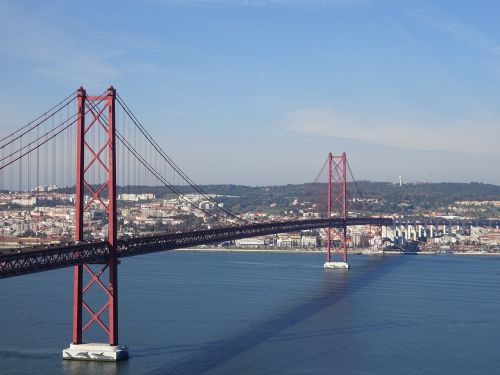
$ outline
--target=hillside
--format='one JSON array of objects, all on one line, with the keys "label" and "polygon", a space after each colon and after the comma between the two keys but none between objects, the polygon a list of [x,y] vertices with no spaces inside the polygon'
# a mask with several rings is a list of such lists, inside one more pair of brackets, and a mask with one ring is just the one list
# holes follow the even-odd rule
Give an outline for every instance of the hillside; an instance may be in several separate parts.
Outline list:
[{"label": "hillside", "polygon": [[[350,198],[355,198],[358,202],[350,203],[349,210],[361,210],[366,211],[368,206],[373,212],[388,213],[420,213],[426,211],[446,210],[446,208],[458,201],[500,201],[500,186],[480,183],[429,183],[397,185],[385,182],[378,182],[362,181],[357,183],[357,187],[352,183],[347,184],[348,193]],[[281,210],[289,206],[295,200],[318,203],[322,207],[326,207],[327,184],[299,184],[293,185],[254,187],[235,185],[206,185],[202,187],[206,192],[226,196],[220,199],[230,208],[236,211],[269,210],[271,205],[276,204],[275,209]],[[363,204],[357,200],[364,199]]]}]

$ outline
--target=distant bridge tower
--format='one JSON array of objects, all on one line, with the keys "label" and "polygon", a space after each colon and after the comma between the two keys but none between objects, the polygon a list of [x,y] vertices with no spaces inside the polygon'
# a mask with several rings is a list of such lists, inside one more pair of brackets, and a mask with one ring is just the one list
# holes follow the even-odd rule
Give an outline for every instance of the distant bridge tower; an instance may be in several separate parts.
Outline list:
[{"label": "distant bridge tower", "polygon": [[[328,158],[328,210],[327,215],[329,221],[329,225],[327,231],[327,259],[323,268],[339,268],[348,269],[349,265],[347,262],[347,227],[346,223],[347,215],[347,195],[346,174],[347,160],[345,152],[339,156],[335,156],[329,153]],[[342,261],[332,261],[331,237],[332,227],[331,229],[332,208],[333,206],[336,210],[340,209],[340,215],[343,221],[343,225],[339,232],[340,242],[340,247],[334,248],[334,254],[337,253],[342,256]]]},{"label": "distant bridge tower", "polygon": [[[84,241],[84,213],[92,206],[98,205],[108,215],[108,242],[109,256],[106,262],[97,266],[90,264],[78,265],[74,267],[73,316],[73,332],[72,343],[69,348],[63,350],[63,359],[83,359],[115,361],[129,356],[126,348],[118,345],[118,300],[117,259],[116,247],[117,239],[116,175],[115,108],[116,90],[111,86],[103,96],[88,96],[82,87],[77,91],[78,107],[76,156],[76,218],[75,241]],[[108,344],[83,344],[83,333],[93,325],[100,327],[108,337]],[[104,291],[105,301],[102,306],[95,307],[91,302],[83,299],[93,284]],[[106,270],[108,275],[108,283],[100,279]],[[86,323],[82,325],[84,312],[88,317]],[[84,270],[89,277],[84,286]],[[106,309],[108,317],[103,319]],[[90,120],[87,125],[86,116]]]}]

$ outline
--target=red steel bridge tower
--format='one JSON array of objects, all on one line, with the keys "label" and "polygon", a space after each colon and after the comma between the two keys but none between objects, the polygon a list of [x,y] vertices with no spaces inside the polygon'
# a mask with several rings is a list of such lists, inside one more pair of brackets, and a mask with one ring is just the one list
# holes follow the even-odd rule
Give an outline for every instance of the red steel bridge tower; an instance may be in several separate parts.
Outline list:
[{"label": "red steel bridge tower", "polygon": [[[347,160],[345,152],[339,156],[335,156],[329,153],[328,158],[328,203],[327,216],[329,223],[327,230],[327,258],[323,268],[335,268],[348,269],[349,265],[347,262],[347,197],[346,174]],[[340,210],[339,215],[343,223],[342,227],[337,231],[340,238],[340,247],[333,248],[333,255],[338,254],[342,257],[342,261],[332,261],[332,250],[331,246],[332,238],[332,227],[330,224],[332,220],[332,207],[336,210]]]},{"label": "red steel bridge tower", "polygon": [[[118,266],[116,246],[117,242],[116,168],[115,106],[116,92],[111,86],[104,95],[96,96],[88,96],[82,87],[77,92],[78,112],[77,116],[76,175],[76,218],[75,239],[76,243],[84,240],[84,213],[93,205],[98,205],[108,216],[108,237],[107,242],[109,254],[107,261],[101,264],[82,264],[74,266],[73,313],[73,333],[70,348],[63,350],[63,359],[81,359],[114,361],[128,357],[128,349],[118,344],[118,283],[117,276]],[[107,336],[108,344],[83,344],[83,333],[95,325]],[[93,299],[94,305],[86,299],[92,286],[102,290],[104,294],[100,299]],[[96,170],[99,170],[100,180],[95,180]],[[107,274],[108,278],[107,282],[101,278]],[[84,312],[88,319],[84,320]],[[87,280],[84,284],[84,275]]]}]

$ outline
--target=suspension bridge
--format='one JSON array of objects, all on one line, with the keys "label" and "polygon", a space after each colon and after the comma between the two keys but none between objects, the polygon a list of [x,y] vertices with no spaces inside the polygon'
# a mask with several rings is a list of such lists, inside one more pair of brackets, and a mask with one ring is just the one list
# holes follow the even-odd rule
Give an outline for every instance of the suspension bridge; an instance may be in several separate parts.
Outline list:
[{"label": "suspension bridge", "polygon": [[[327,177],[327,211],[323,218],[253,222],[228,209],[212,194],[208,194],[182,170],[149,133],[115,89],[111,87],[100,95],[89,96],[82,87],[36,119],[0,139],[0,207],[8,218],[12,208],[27,204],[46,207],[55,207],[69,196],[57,213],[61,218],[50,223],[42,210],[32,210],[28,216],[35,223],[21,222],[19,231],[26,229],[31,232],[54,235],[64,239],[58,245],[20,249],[0,256],[0,279],[74,266],[73,287],[73,325],[71,345],[62,351],[65,359],[116,361],[128,357],[128,349],[119,345],[118,314],[118,270],[119,258],[280,233],[327,228],[327,257],[324,268],[347,267],[346,227],[359,225],[393,226],[394,219],[371,216],[348,218],[346,181],[349,168],[345,154],[335,156],[330,153],[315,181],[326,171]],[[163,216],[161,207],[147,207],[161,217],[159,228],[144,232],[137,228],[128,198],[136,192],[145,192],[152,190],[178,204],[177,212],[183,219]],[[84,333],[91,327],[100,327],[107,344],[84,343]],[[103,302],[96,305],[91,295],[97,289],[103,293]],[[340,246],[332,246],[332,230],[340,237]],[[204,205],[192,199],[194,195],[203,199]],[[64,196],[57,196],[57,192],[66,192]]]}]

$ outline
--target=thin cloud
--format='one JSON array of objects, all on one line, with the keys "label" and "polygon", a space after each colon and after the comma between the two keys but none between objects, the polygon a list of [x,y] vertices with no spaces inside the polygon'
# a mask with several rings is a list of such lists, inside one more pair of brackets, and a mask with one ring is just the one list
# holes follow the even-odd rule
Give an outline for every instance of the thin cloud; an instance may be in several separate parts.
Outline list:
[{"label": "thin cloud", "polygon": [[94,85],[99,85],[114,79],[122,73],[111,60],[111,52],[96,48],[89,48],[74,40],[69,32],[54,26],[50,16],[31,17],[4,3],[0,8],[0,55],[27,61],[32,65],[34,71],[42,75],[59,78],[66,81],[71,81],[76,84],[84,82]]},{"label": "thin cloud", "polygon": [[446,151],[484,154],[485,155],[498,154],[497,145],[497,140],[500,136],[500,121],[476,121],[472,119],[447,119],[452,122],[443,127],[439,120],[422,121],[399,118],[377,118],[376,116],[348,115],[323,108],[305,108],[287,113],[279,122],[280,127],[292,132],[327,137],[356,140],[366,143],[399,148],[422,151]]},{"label": "thin cloud", "polygon": [[436,29],[446,33],[457,39],[465,42],[474,47],[491,54],[500,55],[500,42],[497,40],[454,19],[448,18],[434,12],[419,10],[413,10],[412,16],[427,23]]}]

